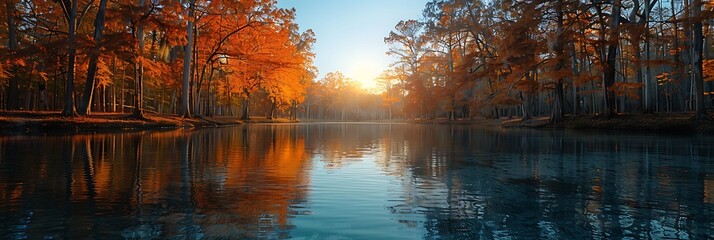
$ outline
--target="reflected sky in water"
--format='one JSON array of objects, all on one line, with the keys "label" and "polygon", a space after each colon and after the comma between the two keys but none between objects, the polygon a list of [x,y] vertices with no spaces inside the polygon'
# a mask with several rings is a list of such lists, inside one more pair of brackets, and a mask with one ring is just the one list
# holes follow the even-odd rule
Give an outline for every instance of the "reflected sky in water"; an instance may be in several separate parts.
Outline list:
[{"label": "reflected sky in water", "polygon": [[489,129],[465,126],[390,124],[299,124],[255,125],[213,129],[62,136],[0,136],[0,239],[80,238],[131,239],[167,238],[322,239],[551,239],[669,238],[690,239],[714,238],[714,154],[711,137],[618,133]]}]

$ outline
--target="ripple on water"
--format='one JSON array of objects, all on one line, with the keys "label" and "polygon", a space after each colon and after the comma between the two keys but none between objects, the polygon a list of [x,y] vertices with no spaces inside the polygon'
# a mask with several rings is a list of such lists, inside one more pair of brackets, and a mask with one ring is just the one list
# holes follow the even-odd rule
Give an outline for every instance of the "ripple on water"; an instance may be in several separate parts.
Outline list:
[{"label": "ripple on water", "polygon": [[470,127],[397,124],[339,124],[255,125],[221,129],[66,136],[0,137],[0,227],[0,238],[14,239],[107,237],[111,238],[366,239],[571,239],[714,238],[714,186],[714,155],[707,144],[713,139],[703,136],[672,138],[656,135],[605,134],[550,131],[490,130]]}]

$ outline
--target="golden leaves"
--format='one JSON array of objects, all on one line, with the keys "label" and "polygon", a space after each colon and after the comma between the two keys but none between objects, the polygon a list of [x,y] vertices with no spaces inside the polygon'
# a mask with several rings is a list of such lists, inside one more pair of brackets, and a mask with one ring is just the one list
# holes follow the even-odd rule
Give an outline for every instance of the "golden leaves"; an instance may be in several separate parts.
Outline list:
[{"label": "golden leaves", "polygon": [[714,81],[714,60],[710,59],[708,60],[704,60],[703,63],[703,77],[705,82]]}]

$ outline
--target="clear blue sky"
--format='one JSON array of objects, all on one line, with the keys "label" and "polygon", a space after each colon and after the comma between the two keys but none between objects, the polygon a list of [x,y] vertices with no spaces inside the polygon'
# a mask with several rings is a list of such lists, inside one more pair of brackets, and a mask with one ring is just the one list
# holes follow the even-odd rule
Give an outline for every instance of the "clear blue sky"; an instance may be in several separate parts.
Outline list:
[{"label": "clear blue sky", "polygon": [[320,72],[319,79],[329,72],[340,71],[347,76],[366,85],[365,87],[374,87],[369,84],[390,64],[390,57],[385,54],[389,47],[382,41],[400,20],[419,19],[424,6],[428,0],[278,0],[278,6],[284,8],[296,8],[297,22],[302,30],[311,29],[315,32],[317,40],[313,50],[316,54],[315,64]]}]

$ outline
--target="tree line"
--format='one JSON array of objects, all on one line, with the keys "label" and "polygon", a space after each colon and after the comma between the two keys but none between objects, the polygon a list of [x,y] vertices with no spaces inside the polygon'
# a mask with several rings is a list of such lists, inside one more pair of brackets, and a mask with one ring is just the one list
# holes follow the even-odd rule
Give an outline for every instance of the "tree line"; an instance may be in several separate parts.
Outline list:
[{"label": "tree line", "polygon": [[317,70],[312,64],[315,35],[311,30],[301,32],[295,21],[295,9],[279,9],[275,0],[137,0],[130,2],[99,0],[71,0],[51,1],[5,0],[2,9],[6,27],[0,36],[6,44],[0,48],[0,77],[6,80],[0,87],[0,108],[10,110],[61,110],[67,117],[95,112],[131,112],[138,118],[146,111],[165,114],[196,115],[233,115],[246,119],[260,111],[267,117],[283,116],[340,120],[466,118],[477,116],[528,118],[549,115],[552,121],[561,121],[565,115],[594,114],[609,118],[625,113],[694,112],[697,119],[709,118],[707,111],[714,102],[714,62],[712,58],[712,16],[714,4],[700,0],[495,0],[491,1],[433,0],[427,3],[420,19],[400,21],[384,39],[395,62],[379,77],[380,93],[361,91],[356,83],[339,72],[328,73],[316,82]]},{"label": "tree line", "polygon": [[494,117],[517,116],[528,119],[534,116],[550,115],[552,121],[561,121],[566,114],[596,114],[608,119],[622,113],[694,112],[697,119],[709,118],[707,112],[714,100],[714,62],[712,58],[712,16],[714,4],[699,0],[551,0],[495,0],[491,1],[453,0],[434,0],[426,4],[421,19],[400,21],[384,40],[390,47],[388,54],[394,56],[394,62],[379,80],[384,88],[382,96],[385,108],[401,110],[396,114],[404,118],[447,118],[451,120],[482,115]]},{"label": "tree line", "polygon": [[297,106],[304,101],[307,88],[316,76],[311,49],[316,40],[312,30],[301,31],[295,21],[295,10],[278,8],[276,0],[143,0],[121,1],[97,0],[61,0],[55,1],[6,0],[0,9],[6,18],[1,38],[6,45],[0,47],[0,77],[5,80],[0,87],[0,108],[7,110],[61,110],[64,116],[86,115],[95,112],[130,112],[134,117],[143,118],[146,111],[164,114],[177,114],[189,117],[196,115],[233,115],[248,119],[251,114],[250,106],[260,106],[268,117],[274,117],[277,111],[296,111]]}]

